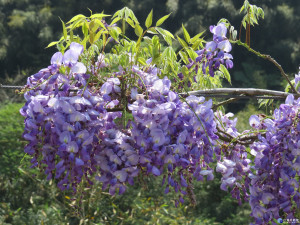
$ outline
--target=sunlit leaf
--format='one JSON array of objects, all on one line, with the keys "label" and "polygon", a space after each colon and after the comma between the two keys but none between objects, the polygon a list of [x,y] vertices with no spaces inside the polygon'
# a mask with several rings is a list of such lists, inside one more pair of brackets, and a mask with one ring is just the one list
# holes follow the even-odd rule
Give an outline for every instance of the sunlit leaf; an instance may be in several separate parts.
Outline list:
[{"label": "sunlit leaf", "polygon": [[152,24],[153,14],[153,10],[151,10],[147,17],[145,23],[145,25],[148,29]]},{"label": "sunlit leaf", "polygon": [[171,14],[172,13],[169,14],[164,16],[157,21],[156,24],[157,27],[161,25]]},{"label": "sunlit leaf", "polygon": [[182,25],[182,26],[184,37],[187,43],[190,43],[190,36],[188,32],[185,28],[183,24]]}]

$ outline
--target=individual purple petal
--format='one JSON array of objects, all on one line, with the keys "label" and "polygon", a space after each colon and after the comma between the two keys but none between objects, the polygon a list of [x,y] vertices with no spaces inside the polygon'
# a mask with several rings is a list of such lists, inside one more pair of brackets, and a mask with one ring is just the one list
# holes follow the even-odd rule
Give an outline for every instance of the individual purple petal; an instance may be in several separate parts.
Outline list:
[{"label": "individual purple petal", "polygon": [[78,146],[76,142],[75,141],[71,141],[67,146],[66,150],[71,153],[77,153],[78,151]]},{"label": "individual purple petal", "polygon": [[156,81],[155,81],[153,85],[153,90],[157,90],[158,92],[162,92],[163,90],[164,85],[162,80],[160,79]]},{"label": "individual purple petal", "polygon": [[126,190],[126,186],[122,185],[119,187],[119,195],[122,195]]},{"label": "individual purple petal", "polygon": [[224,59],[233,59],[232,55],[228,53],[224,53]]},{"label": "individual purple petal", "polygon": [[58,163],[57,163],[56,167],[57,169],[62,167],[64,164],[64,160],[62,160]]},{"label": "individual purple petal", "polygon": [[86,139],[90,136],[88,131],[86,130],[81,130],[83,131],[79,131],[76,135],[76,138],[82,139]]},{"label": "individual purple petal", "polygon": [[129,161],[131,165],[137,165],[139,161],[139,156],[137,154],[133,154],[128,157],[128,161]]},{"label": "individual purple petal", "polygon": [[224,165],[220,163],[217,163],[216,171],[218,172],[225,173],[227,171],[227,167]]},{"label": "individual purple petal", "polygon": [[233,167],[237,164],[231,160],[226,159],[225,158],[223,162],[226,167]]},{"label": "individual purple petal", "polygon": [[233,64],[232,60],[227,59],[226,61],[225,59],[225,62],[226,68],[230,69],[233,68]]},{"label": "individual purple petal", "polygon": [[79,158],[76,157],[75,160],[75,165],[79,167],[79,166],[83,166],[84,164],[83,160]]},{"label": "individual purple petal", "polygon": [[256,218],[262,218],[265,212],[264,208],[260,206],[256,206],[252,211],[252,216]]},{"label": "individual purple petal", "polygon": [[232,47],[229,41],[227,40],[223,40],[225,41],[220,41],[222,42],[218,43],[217,49],[218,48],[221,50],[225,52],[230,52],[232,48]]},{"label": "individual purple petal", "polygon": [[76,64],[71,67],[71,72],[74,73],[78,74],[82,74],[86,73],[87,70],[84,64],[80,62],[77,62]]},{"label": "individual purple petal", "polygon": [[59,137],[60,142],[63,143],[68,144],[71,140],[71,136],[69,131],[65,131],[61,133]]},{"label": "individual purple petal", "polygon": [[108,95],[112,92],[113,86],[110,82],[105,82],[102,86],[100,90],[101,94],[104,94],[102,95],[106,94]]},{"label": "individual purple petal", "polygon": [[213,51],[217,48],[217,44],[213,41],[206,43],[205,49],[208,51],[212,52]]},{"label": "individual purple petal", "polygon": [[93,136],[89,136],[82,144],[82,146],[86,146],[92,144],[93,142]]},{"label": "individual purple petal", "polygon": [[177,100],[177,95],[172,91],[171,90],[168,94],[168,101],[175,102],[173,101]]},{"label": "individual purple petal", "polygon": [[70,115],[70,122],[74,122],[85,121],[86,119],[85,115],[77,111],[76,112]]},{"label": "individual purple petal", "polygon": [[210,27],[210,31],[215,35],[219,37],[224,37],[222,38],[226,37],[227,29],[224,23],[220,23],[220,24],[216,26],[212,26]]},{"label": "individual purple petal", "polygon": [[35,112],[39,113],[43,113],[44,111],[44,109],[40,102],[36,101],[34,101],[33,110]]},{"label": "individual purple petal", "polygon": [[121,182],[125,182],[127,178],[128,175],[126,171],[122,170],[117,170],[119,171],[116,171],[113,173],[116,178]]},{"label": "individual purple petal", "polygon": [[223,181],[227,183],[225,184],[231,185],[229,186],[233,185],[233,184],[236,180],[236,178],[234,177],[230,177],[225,180]]},{"label": "individual purple petal", "polygon": [[152,170],[151,170],[153,175],[158,176],[161,174],[159,169],[157,167],[153,166],[152,165]]},{"label": "individual purple petal", "polygon": [[185,130],[179,134],[177,140],[177,144],[181,144],[182,143],[183,144],[186,140],[188,134],[187,130]]},{"label": "individual purple petal", "polygon": [[181,186],[185,187],[189,186],[188,185],[184,177],[182,176],[184,175],[180,175],[180,180]]},{"label": "individual purple petal", "polygon": [[162,130],[160,129],[156,129],[158,128],[151,130],[151,135],[153,139],[153,142],[159,146],[163,145],[165,141],[165,136]]},{"label": "individual purple petal", "polygon": [[122,161],[121,160],[117,155],[113,154],[111,155],[110,156],[110,160],[116,164],[119,165],[121,165]]},{"label": "individual purple petal", "polygon": [[136,97],[138,93],[138,91],[136,87],[133,87],[131,90],[131,95],[130,95],[132,100],[136,100]]},{"label": "individual purple petal", "polygon": [[259,117],[256,115],[252,115],[251,117],[250,115],[249,122],[250,126],[254,128],[259,128],[260,122]]},{"label": "individual purple petal", "polygon": [[120,85],[120,80],[117,78],[110,78],[106,81],[109,82],[111,82],[116,85]]},{"label": "individual purple petal", "polygon": [[265,204],[269,204],[270,201],[274,199],[274,195],[270,194],[272,193],[265,192],[267,193],[263,193],[262,198],[262,202]]},{"label": "individual purple petal", "polygon": [[74,42],[73,41],[70,45],[70,49],[79,56],[83,52],[84,48],[81,44]]},{"label": "individual purple petal", "polygon": [[63,57],[63,61],[64,65],[71,67],[72,65],[76,64],[78,60],[78,56],[79,56],[77,53],[70,49],[66,51]]},{"label": "individual purple petal", "polygon": [[152,60],[152,57],[150,57],[150,58],[146,60],[147,65],[148,64],[151,64]]},{"label": "individual purple petal", "polygon": [[63,56],[61,52],[57,52],[52,56],[51,60],[51,64],[53,65],[57,65],[60,66],[62,64]]},{"label": "individual purple petal", "polygon": [[204,176],[208,175],[212,173],[212,170],[202,170],[201,169],[200,174]]},{"label": "individual purple petal", "polygon": [[73,104],[80,104],[84,105],[91,106],[91,102],[87,99],[85,97],[79,96],[75,96],[70,98],[70,103]]},{"label": "individual purple petal", "polygon": [[63,112],[67,114],[71,114],[75,112],[76,111],[73,106],[68,103],[69,102],[63,101],[59,101],[58,105],[61,107]]},{"label": "individual purple petal", "polygon": [[185,146],[183,144],[179,144],[175,146],[174,151],[175,154],[183,155],[187,153],[185,152],[187,152]]},{"label": "individual purple petal", "polygon": [[285,102],[285,104],[292,105],[294,104],[294,95],[290,94],[289,94],[286,99]]},{"label": "individual purple petal", "polygon": [[164,160],[164,163],[167,164],[172,164],[176,162],[176,161],[173,155],[167,155]]}]

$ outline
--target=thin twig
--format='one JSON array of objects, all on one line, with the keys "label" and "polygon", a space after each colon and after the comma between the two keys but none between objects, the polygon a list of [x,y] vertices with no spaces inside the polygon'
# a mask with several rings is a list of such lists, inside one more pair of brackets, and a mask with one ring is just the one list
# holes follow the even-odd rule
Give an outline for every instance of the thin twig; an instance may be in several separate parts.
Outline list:
[{"label": "thin twig", "polygon": [[269,55],[263,54],[259,53],[261,52],[256,51],[249,46],[245,43],[244,43],[239,40],[234,41],[230,40],[230,42],[236,44],[240,45],[244,47],[249,51],[253,53],[259,57],[266,59],[271,62],[279,69],[281,74],[284,78],[289,84],[291,88],[294,93],[299,94],[295,88],[292,84],[288,76],[284,71],[280,64],[274,59]]},{"label": "thin twig", "polygon": [[[249,135],[248,135],[244,137],[234,137],[230,134],[222,130],[217,126],[218,133],[217,134],[221,140],[232,143],[237,143],[243,145],[247,145],[252,144],[255,140],[259,139],[258,138],[257,134]],[[225,135],[227,136],[222,136]],[[222,134],[224,135],[221,135]]]},{"label": "thin twig", "polygon": [[212,110],[215,110],[219,107],[223,105],[228,104],[234,102],[238,100],[238,98],[230,98],[230,99],[217,103],[219,104],[215,104],[212,106]]}]

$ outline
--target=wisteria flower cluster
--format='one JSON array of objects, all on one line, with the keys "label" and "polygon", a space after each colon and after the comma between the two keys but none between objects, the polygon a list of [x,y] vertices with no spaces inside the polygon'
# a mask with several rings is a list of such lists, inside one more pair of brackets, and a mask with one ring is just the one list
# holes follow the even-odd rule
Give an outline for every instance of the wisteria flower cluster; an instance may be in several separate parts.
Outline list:
[{"label": "wisteria flower cluster", "polygon": [[[24,151],[32,157],[32,167],[36,167],[45,172],[47,179],[55,179],[60,190],[70,190],[76,193],[81,182],[92,186],[97,181],[101,183],[103,191],[107,189],[111,195],[123,194],[129,185],[133,185],[137,176],[162,176],[164,193],[174,191],[177,197],[175,202],[176,206],[184,203],[184,197],[188,196],[193,201],[193,181],[214,180],[214,171],[221,173],[221,190],[229,191],[238,202],[249,201],[256,224],[265,224],[279,218],[293,218],[300,207],[299,178],[300,172],[300,117],[299,113],[300,99],[295,100],[293,95],[288,96],[285,103],[274,111],[273,117],[267,118],[255,115],[250,117],[249,122],[252,130],[239,133],[236,127],[237,119],[231,119],[232,113],[213,112],[213,101],[197,96],[179,93],[171,81],[175,78],[165,73],[173,63],[162,63],[158,60],[174,59],[176,65],[171,71],[183,81],[182,69],[197,72],[201,67],[203,74],[209,73],[208,79],[213,79],[216,71],[233,67],[230,41],[226,38],[227,28],[224,23],[209,27],[214,39],[196,52],[198,57],[185,66],[176,61],[176,53],[168,48],[161,54],[161,46],[156,34],[160,33],[170,45],[174,36],[158,26],[168,17],[162,18],[153,28],[151,13],[145,24],[148,30],[144,31],[127,7],[113,15],[114,22],[110,25],[103,20],[104,14],[97,14],[87,17],[80,15],[69,21],[69,33],[78,26],[83,26],[82,30],[85,36],[82,40],[77,36],[70,37],[65,29],[63,41],[67,44],[68,48],[54,54],[51,59],[51,65],[28,78],[24,91],[26,103],[20,112],[25,118],[24,139],[28,141]],[[129,41],[116,24],[119,20],[126,21],[140,38],[138,42]],[[300,75],[295,77],[295,87],[299,89]],[[148,32],[155,35],[151,38],[142,36]],[[142,38],[149,44],[141,47]],[[187,42],[192,43],[186,32]],[[106,52],[107,44],[110,51]],[[90,45],[87,49],[87,39]]]},{"label": "wisteria flower cluster", "polygon": [[[60,52],[55,53],[51,60],[51,65],[47,68],[41,70],[36,74],[28,78],[26,87],[30,90],[24,95],[27,101],[24,107],[20,111],[25,118],[25,130],[23,136],[29,142],[24,151],[33,156],[32,163],[32,167],[38,167],[46,173],[48,179],[54,178],[59,180],[58,185],[62,190],[72,188],[76,191],[76,187],[81,181],[83,176],[91,183],[88,175],[95,172],[97,162],[94,158],[96,151],[94,147],[99,141],[99,134],[114,127],[113,119],[121,113],[106,112],[106,105],[111,103],[110,98],[101,92],[81,89],[77,91],[72,91],[72,89],[77,89],[86,84],[86,80],[89,76],[86,72],[86,68],[78,59],[83,50],[83,46],[73,42],[63,56]],[[62,69],[67,72],[61,73]]]},{"label": "wisteria flower cluster", "polygon": [[[249,158],[245,146],[240,143],[231,143],[223,139],[221,147],[218,147],[216,151],[216,156],[218,160],[216,168],[216,172],[222,173],[221,184],[221,189],[228,192],[228,187],[231,191],[232,197],[236,198],[241,205],[242,200],[247,201],[249,196],[249,187],[250,179],[248,175],[251,172],[250,167],[251,160]],[[234,116],[231,112],[224,115],[221,111],[215,113],[217,124],[221,131],[227,134],[231,135],[231,137],[236,138],[241,135],[236,128],[237,118],[231,120],[230,118]]]},{"label": "wisteria flower cluster", "polygon": [[251,175],[250,196],[250,205],[252,209],[252,215],[256,220],[256,224],[264,224],[270,222],[273,218],[277,219],[282,217],[282,213],[286,213],[288,219],[293,219],[297,209],[299,209],[300,205],[299,179],[300,171],[300,125],[299,121],[300,117],[299,113],[300,103],[300,99],[295,100],[293,95],[289,95],[286,99],[285,104],[280,105],[280,107],[274,111],[274,119],[266,119],[258,121],[260,126],[266,129],[266,135],[260,137],[260,141],[254,143],[251,147],[251,153],[255,158],[255,162],[254,171]]},{"label": "wisteria flower cluster", "polygon": [[[215,73],[219,68],[222,63],[228,68],[233,68],[232,55],[228,53],[233,49],[230,42],[226,36],[227,32],[227,28],[224,23],[221,23],[216,26],[210,26],[210,31],[213,35],[213,40],[207,43],[206,44],[205,48],[201,50],[197,50],[196,52],[198,56],[195,61],[189,59],[190,63],[187,66],[189,69],[193,67],[197,75],[199,67],[201,67],[203,75],[204,73],[205,75],[208,68],[208,72],[211,77],[214,77]],[[179,77],[183,76],[179,73]]]},{"label": "wisteria flower cluster", "polygon": [[136,143],[136,147],[141,168],[143,173],[150,174],[158,176],[164,173],[165,166],[167,169],[167,174],[165,180],[166,186],[165,193],[168,193],[170,187],[174,188],[175,192],[179,194],[179,200],[183,202],[181,195],[187,194],[186,189],[191,181],[192,177],[188,175],[191,173],[196,180],[202,180],[205,175],[209,181],[214,178],[213,169],[209,167],[209,163],[213,162],[214,147],[217,137],[215,134],[216,130],[216,126],[212,109],[212,100],[205,102],[203,97],[190,96],[186,98],[186,102],[182,102],[177,93],[170,91],[171,83],[168,78],[159,79],[156,74],[146,73],[140,70],[135,69],[135,72],[139,74],[141,78],[144,78],[144,82],[147,87],[148,99],[145,99],[146,95],[136,94],[136,101],[128,107],[132,111],[133,119],[131,133]]},{"label": "wisteria flower cluster", "polygon": [[[86,79],[90,77],[86,73],[86,68],[82,63],[77,61],[82,51],[82,46],[73,42],[66,54],[55,53],[51,60],[51,66],[28,78],[27,88],[31,88],[25,95],[27,103],[21,110],[22,115],[26,117],[24,137],[29,142],[24,151],[33,156],[32,163],[42,169],[46,164],[45,172],[50,180],[53,177],[59,180],[58,186],[63,190],[72,187],[75,192],[83,177],[91,183],[90,176],[96,172],[101,173],[96,179],[103,183],[103,188],[110,187],[110,193],[114,194],[117,188],[121,194],[126,190],[126,183],[133,184],[133,177],[137,176],[140,172],[157,176],[164,174],[165,164],[167,170],[166,193],[171,185],[176,192],[180,192],[179,199],[183,202],[181,195],[186,195],[185,189],[192,178],[187,175],[189,171],[198,180],[202,180],[204,175],[209,180],[213,179],[213,169],[208,166],[213,160],[216,125],[213,118],[212,100],[205,102],[203,97],[189,96],[185,103],[181,101],[177,93],[170,90],[172,82],[166,77],[161,79],[157,76],[158,70],[154,67],[148,67],[147,73],[136,66],[132,66],[132,72],[139,75],[138,83],[145,85],[145,94],[139,94],[136,87],[132,88],[130,96],[134,102],[128,106],[132,113],[134,119],[131,123],[132,128],[126,132],[119,130],[114,122],[117,117],[121,117],[122,112],[107,112],[108,109],[117,107],[119,101],[111,97],[120,94],[120,80],[116,78],[110,78],[101,86],[100,90],[95,90],[87,84]],[[84,85],[88,85],[86,89],[79,89]],[[180,172],[175,168],[181,168]],[[67,71],[62,74],[62,70]]]}]

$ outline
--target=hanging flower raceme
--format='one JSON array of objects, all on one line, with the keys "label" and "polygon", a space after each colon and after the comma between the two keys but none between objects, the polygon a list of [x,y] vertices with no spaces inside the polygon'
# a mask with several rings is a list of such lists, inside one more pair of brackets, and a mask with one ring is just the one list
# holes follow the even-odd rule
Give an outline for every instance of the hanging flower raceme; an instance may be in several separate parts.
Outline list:
[{"label": "hanging flower raceme", "polygon": [[[259,141],[254,143],[251,147],[251,152],[255,159],[255,171],[251,176],[250,199],[250,205],[252,209],[252,215],[255,219],[257,224],[265,224],[274,219],[282,218],[285,213],[287,219],[291,219],[295,218],[296,211],[300,208],[299,178],[300,174],[300,126],[299,119],[300,99],[295,100],[293,95],[289,95],[286,99],[285,104],[281,104],[279,108],[274,111],[274,119],[270,119],[260,120],[260,126],[266,129],[266,136],[261,136]],[[295,86],[299,83],[298,75],[296,75]]]},{"label": "hanging flower raceme", "polygon": [[[206,73],[208,69],[209,76],[214,77],[215,71],[219,70],[221,63],[228,69],[233,68],[232,55],[228,53],[233,49],[230,42],[226,36],[227,32],[227,28],[224,23],[220,23],[216,26],[210,26],[210,31],[213,35],[213,40],[206,43],[205,48],[201,50],[197,50],[196,52],[198,56],[195,60],[189,59],[189,63],[187,66],[188,70],[193,67],[196,74],[198,73],[199,68],[201,68],[203,74],[207,74]],[[183,74],[179,72],[178,77],[183,80]],[[194,77],[194,81],[196,82],[196,77]]]},{"label": "hanging flower raceme", "polygon": [[214,145],[217,138],[215,134],[216,130],[215,124],[213,120],[212,101],[205,102],[203,97],[190,96],[184,102],[179,98],[178,94],[170,90],[171,83],[168,78],[159,79],[153,69],[147,73],[135,67],[134,72],[139,74],[139,77],[144,80],[140,82],[145,84],[145,94],[137,94],[135,88],[131,89],[136,101],[128,107],[132,111],[133,119],[131,132],[132,137],[135,141],[135,147],[138,151],[138,162],[143,173],[158,176],[163,174],[166,167],[168,175],[165,175],[164,183],[166,184],[165,193],[169,192],[170,187],[174,188],[175,192],[179,194],[179,201],[183,202],[182,195],[187,194],[186,189],[192,181],[192,177],[189,173],[194,174],[194,179],[201,180],[205,177],[209,180],[213,179],[213,171],[208,164],[213,161]]},{"label": "hanging flower raceme", "polygon": [[[60,52],[54,54],[51,60],[51,66],[28,78],[27,87],[30,90],[25,93],[25,97],[27,101],[25,105],[21,110],[21,114],[25,117],[25,127],[24,138],[29,141],[24,151],[33,156],[32,163],[33,168],[37,166],[42,170],[46,164],[45,172],[49,179],[54,178],[59,180],[58,185],[62,190],[72,188],[75,192],[77,186],[81,181],[84,176],[91,183],[89,175],[95,173],[97,161],[94,159],[95,151],[94,145],[97,145],[99,141],[99,133],[114,127],[113,120],[108,120],[116,114],[106,112],[106,105],[110,103],[109,99],[104,100],[103,93],[98,91],[94,92],[90,91],[91,88],[79,89],[87,84],[86,80],[89,76],[84,65],[78,61],[79,57],[83,50],[83,47],[77,43],[72,43],[63,56]],[[78,89],[77,92],[71,89]]]},{"label": "hanging flower raceme", "polygon": [[[242,200],[248,201],[249,195],[249,189],[250,179],[248,175],[251,171],[250,168],[250,164],[251,160],[248,157],[247,151],[245,146],[240,143],[231,143],[227,141],[222,141],[221,147],[216,147],[216,155],[218,162],[217,161],[216,172],[222,173],[221,185],[221,189],[228,192],[228,187],[231,191],[232,197],[236,198],[241,205]],[[229,118],[235,116],[231,113],[224,114],[220,111],[215,113],[217,125],[221,131],[230,135],[231,137],[236,138],[241,135],[236,128],[237,118],[232,120]],[[247,131],[243,132],[246,133]]]}]

